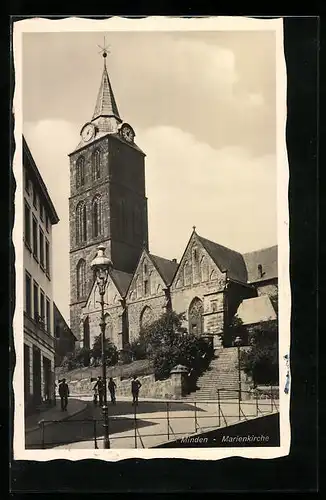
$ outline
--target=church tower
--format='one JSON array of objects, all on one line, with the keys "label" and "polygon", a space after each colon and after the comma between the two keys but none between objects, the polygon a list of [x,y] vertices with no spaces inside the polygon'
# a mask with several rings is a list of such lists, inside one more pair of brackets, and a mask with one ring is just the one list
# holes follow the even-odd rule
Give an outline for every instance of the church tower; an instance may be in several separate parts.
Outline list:
[{"label": "church tower", "polygon": [[106,64],[107,51],[103,49],[104,64],[101,82],[92,119],[81,127],[80,141],[76,149],[70,155],[70,187],[69,210],[70,232],[70,265],[71,287],[70,324],[72,331],[79,337],[81,310],[84,305],[94,280],[90,265],[97,251],[99,243],[105,244],[107,255],[116,269],[130,273],[134,271],[143,248],[148,248],[148,233],[147,200],[145,190],[145,155],[135,143],[135,133],[132,127],[121,119],[111,85]]}]

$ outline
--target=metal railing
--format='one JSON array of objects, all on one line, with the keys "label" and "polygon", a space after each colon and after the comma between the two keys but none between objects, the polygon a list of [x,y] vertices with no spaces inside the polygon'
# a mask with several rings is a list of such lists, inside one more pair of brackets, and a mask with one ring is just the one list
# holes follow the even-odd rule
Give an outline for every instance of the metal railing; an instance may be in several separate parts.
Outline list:
[{"label": "metal railing", "polygon": [[[111,416],[109,413],[109,439],[112,447],[122,448],[147,448],[186,436],[193,436],[199,433],[235,424],[243,421],[278,412],[279,406],[278,397],[274,398],[273,387],[265,399],[260,399],[257,392],[254,399],[227,398],[228,394],[232,396],[239,391],[226,389],[218,389],[216,400],[196,401],[187,400],[155,401],[140,401],[137,407],[128,402],[121,400],[120,405],[128,406],[129,411],[121,414],[113,414],[119,407],[119,402],[112,407]],[[94,447],[96,449],[103,447],[104,432],[103,427],[104,422],[102,418],[92,418],[78,419],[72,418],[65,420],[40,420],[39,425],[39,431],[34,431],[34,439],[28,434],[30,441],[26,443],[26,448],[42,449],[60,446],[67,447],[74,443],[88,442],[86,448]],[[242,390],[241,394],[247,394],[253,396],[251,392]],[[147,432],[143,432],[144,428],[148,428]],[[152,428],[153,432],[149,432]]]}]

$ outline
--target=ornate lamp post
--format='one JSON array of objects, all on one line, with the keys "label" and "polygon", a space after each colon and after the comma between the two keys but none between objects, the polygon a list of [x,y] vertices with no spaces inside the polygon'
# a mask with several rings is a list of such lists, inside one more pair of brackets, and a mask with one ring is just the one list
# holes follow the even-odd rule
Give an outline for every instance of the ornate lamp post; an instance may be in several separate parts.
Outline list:
[{"label": "ornate lamp post", "polygon": [[234,345],[237,347],[238,359],[238,374],[239,392],[239,404],[240,406],[241,396],[242,398],[241,391],[241,375],[240,356],[240,349],[242,342],[242,341],[241,337],[237,336],[234,341]]},{"label": "ornate lamp post", "polygon": [[91,264],[91,268],[95,273],[97,283],[100,296],[101,314],[100,329],[101,327],[101,349],[102,371],[102,376],[104,387],[103,408],[102,406],[104,425],[104,449],[110,448],[108,418],[107,390],[106,371],[105,346],[105,329],[106,327],[104,315],[104,297],[109,271],[109,267],[111,266],[111,262],[105,255],[105,245],[98,245],[98,252]]}]

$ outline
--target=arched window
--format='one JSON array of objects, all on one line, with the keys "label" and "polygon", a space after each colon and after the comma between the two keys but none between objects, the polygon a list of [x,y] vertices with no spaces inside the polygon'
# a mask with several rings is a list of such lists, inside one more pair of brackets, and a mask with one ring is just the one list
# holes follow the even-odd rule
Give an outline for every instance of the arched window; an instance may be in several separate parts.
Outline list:
[{"label": "arched window", "polygon": [[150,280],[151,276],[144,276],[144,296],[147,296],[151,294],[151,282]]},{"label": "arched window", "polygon": [[79,188],[79,187],[84,185],[85,181],[85,160],[83,156],[79,157],[76,163],[76,187]]},{"label": "arched window", "polygon": [[141,276],[137,275],[136,280],[136,292],[137,298],[143,297],[142,296],[142,286],[141,282],[140,277]]},{"label": "arched window", "polygon": [[201,260],[200,266],[201,282],[203,282],[208,281],[209,273],[208,263],[206,258],[204,255]]},{"label": "arched window", "polygon": [[113,324],[112,319],[109,313],[106,313],[104,317],[104,319],[106,326],[106,331],[105,329],[106,334],[106,338],[109,342],[113,343]]},{"label": "arched window", "polygon": [[200,269],[199,254],[198,249],[197,247],[193,247],[192,252],[192,256],[193,276],[193,283],[198,283],[200,278]]},{"label": "arched window", "polygon": [[190,305],[188,313],[189,325],[189,333],[199,336],[203,333],[203,304],[201,300],[197,297],[192,300]]},{"label": "arched window", "polygon": [[191,266],[189,262],[190,261],[185,261],[184,266],[184,285],[186,286],[191,284],[191,279],[192,271]]},{"label": "arched window", "polygon": [[210,277],[210,281],[216,280],[218,277],[217,273],[215,269],[214,268],[211,272]]},{"label": "arched window", "polygon": [[77,205],[76,210],[76,244],[87,241],[87,221],[86,204],[83,202],[81,202]]},{"label": "arched window", "polygon": [[86,263],[84,259],[82,259],[78,262],[77,267],[77,299],[79,299],[85,297],[86,293]]},{"label": "arched window", "polygon": [[152,310],[149,306],[145,306],[141,313],[140,318],[140,327],[141,329],[144,328],[150,324],[153,320],[153,315]]},{"label": "arched window", "polygon": [[100,169],[100,152],[101,151],[97,150],[93,153],[92,158],[92,179],[95,180],[99,179],[101,174]]},{"label": "arched window", "polygon": [[90,347],[90,334],[89,321],[89,317],[87,316],[84,321],[83,324],[83,347],[87,349],[91,348]]},{"label": "arched window", "polygon": [[93,201],[92,204],[92,230],[93,238],[94,238],[100,235],[102,231],[102,219],[101,200],[100,196],[96,196]]}]

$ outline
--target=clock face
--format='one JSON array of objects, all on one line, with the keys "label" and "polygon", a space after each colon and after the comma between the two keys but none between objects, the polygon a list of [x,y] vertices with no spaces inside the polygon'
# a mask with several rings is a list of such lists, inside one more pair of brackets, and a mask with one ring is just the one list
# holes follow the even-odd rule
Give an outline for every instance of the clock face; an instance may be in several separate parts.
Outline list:
[{"label": "clock face", "polygon": [[84,141],[88,141],[92,139],[94,137],[95,131],[94,125],[90,123],[90,124],[85,125],[81,132],[82,138]]},{"label": "clock face", "polygon": [[121,130],[122,137],[127,141],[129,142],[133,142],[135,134],[132,128],[128,125],[124,125]]}]

